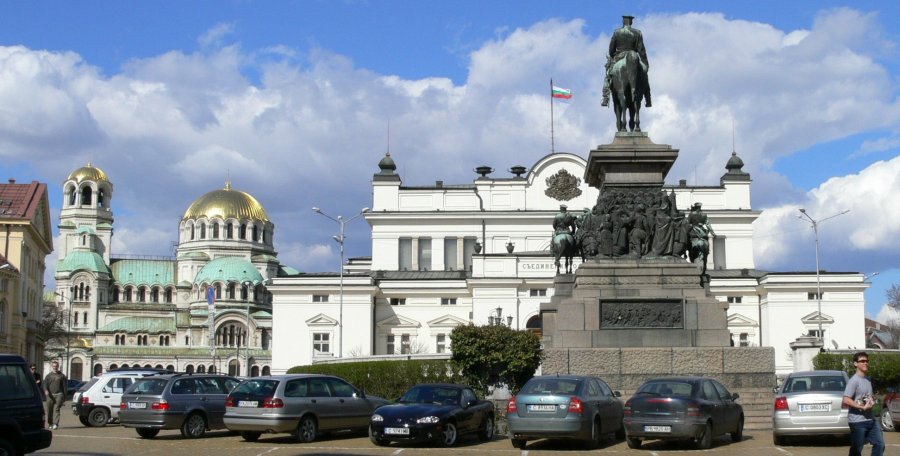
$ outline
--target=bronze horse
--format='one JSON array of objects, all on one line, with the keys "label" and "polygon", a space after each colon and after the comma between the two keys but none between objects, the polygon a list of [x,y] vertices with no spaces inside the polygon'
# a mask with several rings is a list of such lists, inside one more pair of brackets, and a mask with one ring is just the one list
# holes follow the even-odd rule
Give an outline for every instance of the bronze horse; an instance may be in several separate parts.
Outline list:
[{"label": "bronze horse", "polygon": [[555,263],[558,275],[560,273],[561,263],[560,259],[565,257],[565,270],[567,274],[572,272],[573,257],[577,252],[576,244],[574,236],[569,233],[560,233],[554,235],[551,242],[551,251],[555,258]]},{"label": "bronze horse", "polygon": [[632,131],[640,131],[640,105],[646,91],[644,80],[646,76],[642,67],[639,54],[634,51],[623,51],[620,56],[612,65],[609,72],[612,96],[618,131],[622,132],[626,131],[626,113],[627,117],[627,127]]}]

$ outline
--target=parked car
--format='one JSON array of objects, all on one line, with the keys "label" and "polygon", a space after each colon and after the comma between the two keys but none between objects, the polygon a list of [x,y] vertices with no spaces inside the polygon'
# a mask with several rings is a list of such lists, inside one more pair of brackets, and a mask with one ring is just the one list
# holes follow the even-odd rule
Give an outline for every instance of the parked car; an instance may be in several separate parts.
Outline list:
[{"label": "parked car", "polygon": [[627,443],[630,448],[639,448],[643,440],[656,439],[668,440],[693,439],[699,449],[706,449],[712,446],[712,438],[729,432],[734,442],[742,440],[744,417],[742,406],[735,401],[740,397],[737,393],[732,394],[718,381],[704,377],[685,376],[656,378],[649,380],[639,387],[636,393],[625,403],[624,416]]},{"label": "parked car", "polygon": [[18,355],[0,354],[0,454],[16,455],[29,453],[49,447],[52,441],[52,432],[45,428],[46,416],[42,402],[43,396],[24,358]]},{"label": "parked car", "polygon": [[900,383],[896,387],[888,387],[888,391],[883,400],[882,405],[882,411],[880,419],[882,429],[885,431],[893,431],[900,430]]},{"label": "parked car", "polygon": [[151,369],[146,370],[118,370],[110,371],[98,377],[93,378],[79,389],[73,398],[73,413],[78,416],[79,420],[84,426],[97,427],[105,426],[109,421],[118,421],[118,413],[121,403],[121,397],[125,390],[132,385],[137,378],[158,374],[166,371]]},{"label": "parked car", "polygon": [[524,448],[528,440],[543,438],[582,440],[592,447],[597,446],[604,434],[615,433],[617,439],[625,439],[625,433],[623,424],[624,408],[619,391],[614,391],[600,378],[588,376],[566,375],[564,376],[540,376],[534,377],[526,383],[518,394],[510,399],[507,406],[507,418],[511,442],[514,448]]},{"label": "parked car", "polygon": [[262,433],[291,433],[299,442],[312,442],[323,431],[365,430],[373,410],[389,401],[376,396],[369,396],[342,378],[332,376],[311,374],[294,374],[251,378],[241,382],[226,398],[225,426],[230,430],[239,432],[245,441],[256,441]]},{"label": "parked car", "polygon": [[851,432],[848,423],[848,409],[842,405],[844,390],[849,379],[845,372],[836,370],[793,372],[785,380],[780,389],[776,390],[772,419],[773,439],[775,445],[785,445],[787,436],[832,434],[846,436]]},{"label": "parked car", "polygon": [[123,426],[134,428],[141,438],[154,438],[162,429],[180,429],[182,436],[189,438],[198,438],[203,436],[207,430],[224,429],[225,401],[229,393],[239,382],[236,378],[219,374],[164,374],[139,378],[122,396],[119,413],[119,421]]},{"label": "parked car", "polygon": [[453,446],[462,434],[477,433],[480,440],[487,441],[493,439],[494,427],[493,405],[490,401],[479,400],[473,390],[467,386],[452,384],[421,384],[412,387],[399,399],[398,403],[379,407],[371,417],[369,429],[370,441],[379,446],[384,446],[393,441],[433,441],[447,447]]},{"label": "parked car", "polygon": [[67,399],[72,399],[80,387],[86,383],[85,381],[71,379],[67,379]]}]

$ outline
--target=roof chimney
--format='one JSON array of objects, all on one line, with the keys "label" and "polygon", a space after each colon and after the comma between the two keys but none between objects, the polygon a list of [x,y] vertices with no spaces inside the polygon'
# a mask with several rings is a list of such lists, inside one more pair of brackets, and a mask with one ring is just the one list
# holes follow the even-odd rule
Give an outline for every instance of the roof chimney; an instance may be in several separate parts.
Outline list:
[{"label": "roof chimney", "polygon": [[9,184],[14,184],[16,183],[16,179],[14,178],[9,178],[8,180]]}]

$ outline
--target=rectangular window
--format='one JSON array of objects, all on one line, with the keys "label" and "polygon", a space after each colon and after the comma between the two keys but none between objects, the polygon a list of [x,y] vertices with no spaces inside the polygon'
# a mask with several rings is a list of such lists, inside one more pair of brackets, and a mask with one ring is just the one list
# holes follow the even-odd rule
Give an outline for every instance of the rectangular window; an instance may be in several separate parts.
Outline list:
[{"label": "rectangular window", "polygon": [[314,356],[318,356],[327,355],[331,354],[330,337],[330,333],[313,333],[313,344]]},{"label": "rectangular window", "polygon": [[400,238],[399,241],[399,259],[398,266],[400,271],[409,271],[412,267],[412,239],[406,238]]},{"label": "rectangular window", "polygon": [[740,296],[728,296],[727,298],[727,302],[731,304],[738,304],[742,303],[742,297]]},{"label": "rectangular window", "polygon": [[808,292],[808,300],[818,300],[822,299],[820,294],[814,292],[810,292],[809,294]]},{"label": "rectangular window", "polygon": [[401,354],[410,354],[411,350],[411,346],[410,335],[408,334],[405,334],[401,335]]},{"label": "rectangular window", "polygon": [[329,302],[329,296],[327,295],[313,295],[312,298],[312,302],[317,303],[324,303]]},{"label": "rectangular window", "polygon": [[465,238],[464,241],[463,255],[464,269],[467,271],[472,271],[472,258],[475,252],[476,238]]},{"label": "rectangular window", "polygon": [[448,271],[457,270],[457,238],[444,238],[444,270]]},{"label": "rectangular window", "polygon": [[749,346],[748,333],[740,333],[740,334],[739,338],[740,342],[739,346],[744,347],[745,347]]},{"label": "rectangular window", "polygon": [[818,330],[819,329],[809,329],[807,333],[808,336],[812,336],[814,337],[821,338],[822,336]]},{"label": "rectangular window", "polygon": [[547,289],[530,289],[529,292],[529,296],[532,297],[545,297],[547,294]]},{"label": "rectangular window", "polygon": [[431,270],[432,246],[431,238],[420,238],[418,241],[418,269],[421,271],[427,271]]},{"label": "rectangular window", "polygon": [[436,353],[445,353],[446,351],[446,335],[444,334],[438,334],[436,337]]},{"label": "rectangular window", "polygon": [[389,354],[395,354],[395,336],[393,335],[389,335],[387,336],[387,340],[386,353]]},{"label": "rectangular window", "polygon": [[390,298],[390,304],[393,306],[402,305],[406,305],[406,299],[404,298]]},{"label": "rectangular window", "polygon": [[441,305],[457,305],[457,298],[441,298]]}]

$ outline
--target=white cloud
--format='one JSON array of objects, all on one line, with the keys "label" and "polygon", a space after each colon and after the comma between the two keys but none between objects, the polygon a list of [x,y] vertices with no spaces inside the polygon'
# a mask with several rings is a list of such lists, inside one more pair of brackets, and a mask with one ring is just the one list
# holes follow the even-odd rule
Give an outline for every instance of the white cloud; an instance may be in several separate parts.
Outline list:
[{"label": "white cloud", "polygon": [[209,29],[208,31],[198,38],[198,42],[202,47],[216,46],[222,43],[223,39],[234,33],[235,25],[232,21],[228,23],[220,23]]},{"label": "white cloud", "polygon": [[[178,50],[129,62],[120,73],[105,76],[75,53],[38,51],[17,46],[0,48],[0,158],[30,162],[54,190],[70,171],[90,160],[108,173],[115,186],[116,252],[166,254],[182,213],[198,196],[221,186],[228,170],[235,188],[254,194],[272,214],[302,214],[277,220],[276,246],[284,263],[302,269],[335,270],[336,252],[310,241],[310,206],[330,207],[333,212],[349,214],[372,203],[369,182],[387,146],[387,123],[391,124],[391,150],[404,183],[467,182],[474,178],[473,166],[492,165],[500,177],[512,165],[528,166],[550,151],[549,79],[576,92],[573,101],[556,120],[556,149],[586,155],[595,145],[611,142],[614,114],[599,105],[609,35],[588,36],[582,20],[552,20],[504,32],[471,51],[466,82],[458,85],[442,74],[415,80],[356,67],[349,58],[320,49],[299,50],[277,45],[255,51],[219,45],[235,25],[219,24],[200,39],[212,49],[192,55]],[[866,253],[897,234],[899,224],[886,196],[897,191],[896,159],[876,164],[857,175],[831,180],[807,196],[768,168],[777,158],[842,137],[876,129],[896,128],[899,109],[892,79],[877,58],[893,45],[882,37],[877,17],[843,9],[823,12],[808,29],[784,31],[763,23],[727,19],[721,14],[652,15],[641,21],[650,57],[655,107],[641,111],[643,124],[655,142],[671,144],[682,151],[669,180],[684,178],[701,185],[717,183],[732,149],[732,121],[736,127],[738,151],[753,176],[756,207],[773,206],[757,223],[757,262],[770,267],[788,266],[797,255],[792,242],[809,243],[809,230],[794,217],[800,204],[819,216],[847,207],[854,216],[830,221],[822,236]],[[248,68],[259,74],[258,83],[243,75]]]}]

